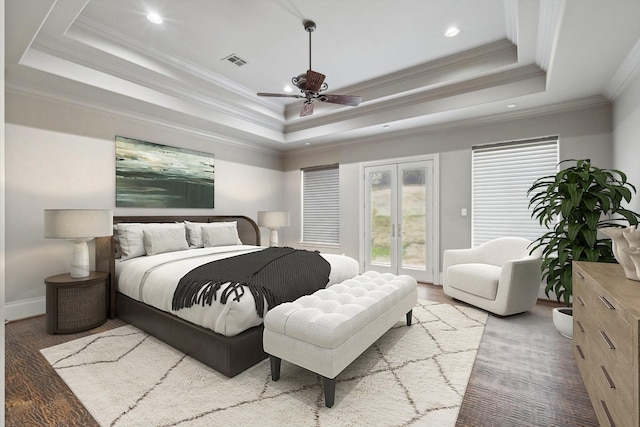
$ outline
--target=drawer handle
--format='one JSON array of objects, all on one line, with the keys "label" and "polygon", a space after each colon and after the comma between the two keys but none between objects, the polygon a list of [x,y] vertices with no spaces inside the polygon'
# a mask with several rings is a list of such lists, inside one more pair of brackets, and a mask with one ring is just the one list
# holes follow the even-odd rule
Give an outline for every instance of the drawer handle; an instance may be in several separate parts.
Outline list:
[{"label": "drawer handle", "polygon": [[580,331],[584,333],[585,331],[580,321],[576,321],[577,326],[579,327]]},{"label": "drawer handle", "polygon": [[576,271],[576,275],[581,279],[584,280],[584,276],[578,271]]},{"label": "drawer handle", "polygon": [[604,331],[600,331],[601,336],[606,343],[609,348],[609,349],[614,350],[615,348],[614,344],[613,344]]},{"label": "drawer handle", "polygon": [[585,306],[585,304],[581,297],[579,296],[578,295],[577,299],[580,305],[583,307]]},{"label": "drawer handle", "polygon": [[599,298],[606,307],[610,310],[615,310],[615,307],[603,296],[599,296]]},{"label": "drawer handle", "polygon": [[605,377],[609,384],[609,387],[613,389],[617,388],[616,387],[608,373],[605,367],[601,365],[601,369]]},{"label": "drawer handle", "polygon": [[576,349],[578,352],[581,358],[582,359],[584,360],[585,358],[581,348],[579,345],[576,345]]},{"label": "drawer handle", "polygon": [[615,424],[606,405],[606,404],[602,399],[600,402],[603,409],[608,419],[609,423],[611,427],[615,427]]}]

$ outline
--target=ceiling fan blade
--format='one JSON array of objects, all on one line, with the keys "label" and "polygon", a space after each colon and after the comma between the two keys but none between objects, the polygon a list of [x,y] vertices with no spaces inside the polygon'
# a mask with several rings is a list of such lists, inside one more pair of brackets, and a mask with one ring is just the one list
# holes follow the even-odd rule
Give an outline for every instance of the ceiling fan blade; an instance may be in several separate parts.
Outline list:
[{"label": "ceiling fan blade", "polygon": [[320,101],[351,106],[358,106],[362,100],[362,96],[348,95],[338,95],[324,94],[318,97]]},{"label": "ceiling fan blade", "polygon": [[305,97],[301,95],[289,94],[266,93],[257,93],[257,96],[270,97],[281,97],[300,98],[305,98]]},{"label": "ceiling fan blade", "polygon": [[305,102],[302,106],[299,117],[301,117],[308,116],[313,114],[314,106],[314,104],[310,102]]},{"label": "ceiling fan blade", "polygon": [[326,76],[323,74],[316,72],[312,70],[307,71],[306,79],[305,90],[310,91],[317,93],[319,92],[321,88]]}]

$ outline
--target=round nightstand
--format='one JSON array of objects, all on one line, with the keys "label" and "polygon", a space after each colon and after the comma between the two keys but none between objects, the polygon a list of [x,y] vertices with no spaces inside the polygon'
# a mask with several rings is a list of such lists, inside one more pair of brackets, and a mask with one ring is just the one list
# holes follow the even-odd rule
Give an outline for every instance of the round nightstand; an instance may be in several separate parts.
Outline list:
[{"label": "round nightstand", "polygon": [[47,333],[52,334],[60,333],[61,334],[78,332],[94,328],[104,323],[107,319],[108,303],[108,297],[107,283],[108,273],[93,271],[88,277],[80,278],[71,278],[69,273],[49,277],[45,279],[46,289],[46,325]]}]

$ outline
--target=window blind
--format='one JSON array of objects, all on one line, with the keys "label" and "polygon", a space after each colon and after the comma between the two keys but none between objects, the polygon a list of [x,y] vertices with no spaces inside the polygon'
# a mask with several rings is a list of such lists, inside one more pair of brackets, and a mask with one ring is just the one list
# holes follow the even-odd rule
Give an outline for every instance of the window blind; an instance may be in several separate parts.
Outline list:
[{"label": "window blind", "polygon": [[557,173],[558,159],[558,137],[549,137],[534,140],[476,146],[472,150],[472,243],[474,247],[498,237],[511,236],[535,240],[548,230],[531,217],[527,192],[536,179]]},{"label": "window blind", "polygon": [[308,243],[339,244],[339,169],[338,165],[327,166],[304,169],[302,171],[302,241]]}]

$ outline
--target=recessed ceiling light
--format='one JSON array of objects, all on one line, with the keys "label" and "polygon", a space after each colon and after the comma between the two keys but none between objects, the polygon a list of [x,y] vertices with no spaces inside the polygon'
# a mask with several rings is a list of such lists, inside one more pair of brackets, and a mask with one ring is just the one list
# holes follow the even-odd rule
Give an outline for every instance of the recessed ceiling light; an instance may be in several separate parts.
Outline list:
[{"label": "recessed ceiling light", "polygon": [[513,103],[509,104],[508,103],[507,108],[515,108],[517,104]]},{"label": "recessed ceiling light", "polygon": [[447,29],[444,34],[447,37],[453,37],[457,36],[460,32],[460,30],[458,27],[454,26],[453,26]]},{"label": "recessed ceiling light", "polygon": [[162,17],[158,14],[154,12],[151,12],[147,15],[147,19],[151,22],[155,24],[161,24],[164,22],[163,21]]},{"label": "recessed ceiling light", "polygon": [[292,87],[288,85],[283,88],[284,93],[285,92],[288,92],[289,93],[293,91]]}]

